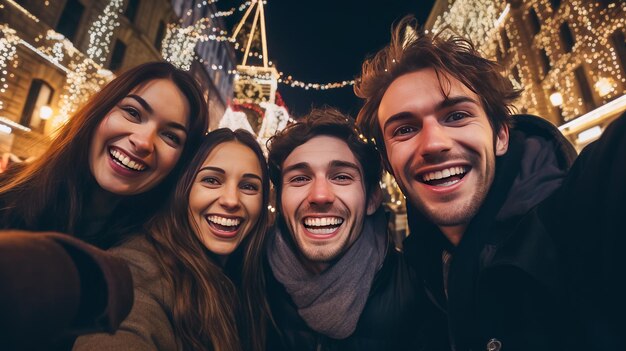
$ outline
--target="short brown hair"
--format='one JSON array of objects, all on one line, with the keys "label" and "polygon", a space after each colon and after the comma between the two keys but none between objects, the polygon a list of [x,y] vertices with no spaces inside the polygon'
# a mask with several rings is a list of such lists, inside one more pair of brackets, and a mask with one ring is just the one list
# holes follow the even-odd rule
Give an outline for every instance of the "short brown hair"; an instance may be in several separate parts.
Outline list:
[{"label": "short brown hair", "polygon": [[382,164],[379,155],[372,144],[366,142],[360,132],[356,129],[354,120],[335,109],[326,107],[319,109],[314,109],[298,122],[289,126],[269,139],[267,144],[269,152],[268,162],[270,177],[277,191],[277,199],[280,199],[281,188],[282,168],[284,161],[295,148],[305,143],[314,137],[322,135],[333,136],[345,141],[348,146],[360,164],[364,172],[363,177],[367,195],[369,196],[371,190],[378,185],[382,175]]},{"label": "short brown hair", "polygon": [[[400,21],[392,31],[391,43],[380,51],[372,58],[368,59],[363,63],[361,76],[356,80],[354,91],[358,97],[365,99],[364,105],[359,112],[357,119],[358,126],[368,138],[373,138],[382,154],[386,158],[385,148],[377,112],[384,93],[395,79],[405,74],[428,68],[434,69],[439,80],[446,79],[442,72],[458,80],[479,96],[495,135],[503,125],[509,125],[513,111],[512,102],[520,96],[521,90],[515,89],[510,81],[501,74],[501,68],[496,62],[483,58],[470,41],[457,36],[444,37],[440,35],[419,34],[415,19],[409,15]],[[414,37],[404,35],[408,28],[414,29]]]}]

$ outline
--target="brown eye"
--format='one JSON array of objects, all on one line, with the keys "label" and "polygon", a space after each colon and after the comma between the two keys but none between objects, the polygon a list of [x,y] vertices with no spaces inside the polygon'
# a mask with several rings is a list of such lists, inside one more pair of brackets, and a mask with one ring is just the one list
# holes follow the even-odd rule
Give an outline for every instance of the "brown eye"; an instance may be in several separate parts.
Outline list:
[{"label": "brown eye", "polygon": [[470,116],[466,113],[462,112],[455,112],[447,116],[446,120],[450,122],[454,122],[462,120]]},{"label": "brown eye", "polygon": [[416,131],[416,128],[415,128],[411,126],[401,126],[394,131],[393,135],[396,136],[402,136],[410,134]]},{"label": "brown eye", "polygon": [[128,106],[122,108],[129,116],[136,120],[140,120],[140,114],[138,110],[133,107]]}]

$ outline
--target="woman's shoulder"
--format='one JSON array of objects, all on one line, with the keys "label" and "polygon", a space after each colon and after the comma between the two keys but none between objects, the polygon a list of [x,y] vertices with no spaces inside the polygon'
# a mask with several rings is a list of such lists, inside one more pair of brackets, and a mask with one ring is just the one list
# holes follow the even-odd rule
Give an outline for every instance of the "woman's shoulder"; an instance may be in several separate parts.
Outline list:
[{"label": "woman's shoulder", "polygon": [[156,249],[146,236],[147,235],[142,233],[131,237],[120,245],[109,250],[111,254],[124,260],[130,268],[135,288],[141,289],[145,291],[158,292],[162,291],[165,277],[164,273],[158,261]]},{"label": "woman's shoulder", "polygon": [[134,291],[134,303],[130,314],[122,323],[119,329],[112,335],[102,333],[86,335],[78,338],[74,346],[74,351],[91,350],[103,351],[108,350],[174,350],[181,349],[177,342],[171,322],[172,318],[171,310],[172,304],[172,299],[166,288],[165,278],[159,266],[156,256],[156,249],[143,234],[132,237],[119,246],[108,250],[114,255],[126,261],[131,271]]}]

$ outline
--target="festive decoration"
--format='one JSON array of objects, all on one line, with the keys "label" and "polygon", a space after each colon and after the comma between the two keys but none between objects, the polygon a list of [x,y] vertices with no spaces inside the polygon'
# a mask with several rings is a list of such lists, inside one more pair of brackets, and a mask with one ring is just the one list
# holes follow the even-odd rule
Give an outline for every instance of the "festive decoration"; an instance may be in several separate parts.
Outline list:
[{"label": "festive decoration", "polygon": [[245,113],[240,111],[234,111],[228,106],[219,124],[219,128],[228,128],[232,130],[243,129],[255,135],[255,133],[249,122]]},{"label": "festive decoration", "polygon": [[[595,106],[604,105],[626,93],[626,76],[615,47],[623,46],[626,22],[626,1],[607,2],[574,0],[558,2],[547,0],[537,0],[518,2],[514,10],[504,2],[489,0],[455,0],[446,11],[438,16],[432,31],[437,32],[448,24],[460,34],[469,37],[488,56],[495,57],[509,68],[510,78],[515,86],[526,88],[516,105],[523,112],[549,117],[555,110],[549,110],[549,95],[559,91],[563,100],[559,105],[558,113],[561,120],[554,121],[560,124],[574,119]],[[596,91],[596,96],[583,96],[582,90],[588,87]]]},{"label": "festive decoration", "polygon": [[285,128],[289,122],[290,118],[286,108],[283,106],[279,106],[273,103],[265,102],[261,102],[259,105],[265,109],[265,113],[262,124],[257,134],[258,136],[258,140],[266,153],[266,141],[277,132]]},{"label": "festive decoration", "polygon": [[251,125],[245,112],[241,111],[236,111],[228,107],[219,124],[219,128],[228,128],[232,130],[243,129],[257,136],[257,140],[266,155],[267,153],[266,144],[267,140],[277,132],[285,128],[290,123],[295,122],[290,117],[286,108],[270,102],[262,102],[258,104],[250,104],[234,105],[234,109],[246,109],[252,112],[255,118],[262,118],[262,123],[257,132]]},{"label": "festive decoration", "polygon": [[163,41],[162,55],[164,59],[170,62],[176,66],[184,70],[189,70],[195,57],[195,48],[198,42],[204,41],[208,40],[208,35],[205,33],[208,27],[209,19],[203,18],[191,25],[186,27],[170,24],[168,27],[167,33]]},{"label": "festive decoration", "polygon": [[448,10],[437,18],[433,27],[432,31],[437,34],[439,31],[451,29],[450,33],[465,33],[467,37],[488,55],[492,55],[495,51],[495,37],[498,20],[507,2],[488,0],[457,0],[452,4]]},{"label": "festive decoration", "polygon": [[89,47],[87,50],[87,55],[93,60],[99,64],[104,64],[107,58],[114,29],[119,25],[118,17],[123,4],[123,0],[111,0],[97,20],[93,22],[89,30]]},{"label": "festive decoration", "polygon": [[[12,5],[32,20],[36,22],[37,24],[39,21],[39,19],[23,7],[16,2],[12,0],[7,0],[5,1]],[[0,9],[2,8],[1,6]]]},{"label": "festive decoration", "polygon": [[[8,87],[7,78],[8,74],[7,65],[16,58],[16,47],[20,40],[15,31],[6,25],[0,24],[0,33],[3,35],[0,38],[0,97],[5,93]],[[0,110],[4,109],[4,103],[2,99],[0,99]]]}]

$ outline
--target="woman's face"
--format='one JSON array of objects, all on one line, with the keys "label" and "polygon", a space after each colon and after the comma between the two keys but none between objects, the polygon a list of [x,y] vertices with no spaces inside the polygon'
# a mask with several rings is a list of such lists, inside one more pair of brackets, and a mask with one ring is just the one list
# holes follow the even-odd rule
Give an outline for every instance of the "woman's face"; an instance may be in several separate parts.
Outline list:
[{"label": "woman's face", "polygon": [[196,235],[206,248],[215,254],[225,256],[233,252],[254,226],[258,220],[262,210],[262,175],[260,163],[255,153],[248,147],[236,141],[229,141],[216,146],[207,157],[197,173],[192,186],[189,198],[189,219],[196,231]]},{"label": "woman's face", "polygon": [[119,195],[133,195],[143,193],[151,189],[161,182],[173,169],[181,155],[186,140],[190,109],[188,100],[176,85],[169,79],[156,79],[142,84],[134,89],[111,109],[97,127],[91,142],[89,154],[89,167],[97,183],[106,191]]}]

